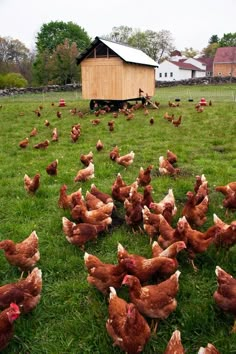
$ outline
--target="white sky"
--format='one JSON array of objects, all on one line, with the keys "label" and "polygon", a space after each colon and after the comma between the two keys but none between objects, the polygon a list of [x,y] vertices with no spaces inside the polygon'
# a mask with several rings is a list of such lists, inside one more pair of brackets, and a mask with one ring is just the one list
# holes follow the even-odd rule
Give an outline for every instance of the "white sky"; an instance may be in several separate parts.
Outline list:
[{"label": "white sky", "polygon": [[236,0],[199,0],[195,1],[187,0],[141,0],[117,0],[113,1],[105,0],[94,1],[78,0],[0,0],[0,37],[9,37],[20,40],[27,48],[32,49],[35,47],[35,39],[42,25],[54,21],[72,22],[78,25],[84,29],[93,40],[95,36],[100,36],[111,33],[113,27],[128,26],[134,29],[159,31],[162,30],[169,30],[173,36],[176,49],[181,50],[191,47],[197,50],[201,50],[208,45],[208,41],[212,35],[216,35],[220,38],[226,33],[232,33],[236,32]]}]

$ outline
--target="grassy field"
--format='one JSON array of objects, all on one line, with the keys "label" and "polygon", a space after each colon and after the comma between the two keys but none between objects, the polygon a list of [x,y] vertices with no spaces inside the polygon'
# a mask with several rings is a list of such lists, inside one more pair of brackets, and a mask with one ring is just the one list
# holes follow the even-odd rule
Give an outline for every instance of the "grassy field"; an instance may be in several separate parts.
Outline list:
[{"label": "grassy field", "polygon": [[[213,224],[213,212],[228,224],[236,218],[234,211],[226,215],[222,205],[223,195],[213,189],[236,179],[236,104],[235,99],[236,85],[226,86],[182,87],[157,89],[154,99],[160,102],[160,110],[149,109],[148,117],[143,115],[143,110],[137,111],[133,120],[127,121],[122,114],[115,121],[115,130],[109,133],[107,122],[113,118],[111,112],[102,117],[100,125],[94,127],[91,122],[95,115],[89,111],[89,102],[81,99],[79,92],[0,97],[0,159],[1,163],[0,176],[0,238],[20,242],[35,229],[39,238],[41,258],[38,265],[43,275],[43,288],[41,301],[32,313],[20,317],[15,324],[15,336],[3,353],[40,354],[82,354],[89,353],[104,354],[121,353],[120,349],[112,346],[112,341],[106,332],[105,323],[108,317],[107,300],[98,291],[87,283],[87,272],[84,266],[83,251],[68,243],[62,230],[62,216],[70,217],[69,212],[58,208],[59,190],[62,184],[67,184],[69,194],[81,187],[84,195],[93,182],[101,190],[110,194],[112,185],[119,171],[128,185],[138,177],[139,168],[153,164],[152,184],[154,191],[153,198],[157,202],[167,194],[169,188],[173,188],[178,210],[173,225],[177,222],[186,199],[186,192],[193,189],[196,174],[204,174],[209,182],[210,202],[207,221],[199,230],[203,231]],[[188,354],[193,354],[209,342],[214,344],[222,354],[236,353],[236,335],[230,333],[233,323],[233,316],[222,312],[215,304],[212,296],[217,287],[215,269],[217,264],[236,278],[236,246],[227,251],[218,250],[213,245],[203,254],[197,255],[195,263],[200,270],[195,274],[184,252],[179,254],[180,288],[177,297],[178,307],[165,321],[160,321],[157,332],[146,345],[144,353],[162,354],[175,328],[181,331],[182,342]],[[108,263],[117,263],[117,245],[119,241],[130,253],[137,253],[151,258],[151,249],[148,236],[142,233],[134,235],[129,227],[124,223],[99,237],[96,243],[86,243],[85,250]],[[176,153],[181,174],[175,178],[158,175],[159,156],[166,155],[167,148]],[[74,178],[81,167],[80,154],[94,152],[95,179],[82,183],[75,183]],[[0,250],[0,285],[16,281],[20,276],[20,272],[9,264]],[[135,154],[134,163],[126,169],[110,160],[109,153],[116,144],[123,155],[133,150]],[[28,195],[23,186],[23,178],[25,173],[33,177],[38,171],[41,176],[40,188],[34,196]],[[33,145],[46,139],[50,140],[53,127],[59,130],[59,142],[51,142],[47,150],[35,150]],[[74,123],[80,123],[83,130],[78,141],[74,145],[70,139],[70,129]],[[204,112],[196,113],[194,106],[203,97],[212,100],[213,106],[205,108]],[[18,145],[21,140],[29,135],[33,127],[37,127],[38,135],[31,138],[28,148],[22,150]],[[182,124],[177,128],[163,118],[165,112],[177,116],[182,115]],[[59,160],[57,177],[47,175],[45,167],[55,159]],[[67,105],[62,109],[62,118],[58,119],[56,115],[60,98],[64,98]],[[180,98],[180,107],[170,109],[167,101]],[[69,110],[75,107],[85,113],[84,117],[72,116]],[[104,150],[97,152],[95,146],[99,138],[104,144]],[[41,117],[37,117],[33,112],[39,105],[43,105]],[[119,296],[129,299],[127,289],[118,290]],[[124,217],[123,204],[117,204],[119,216]],[[45,118],[51,122],[50,128],[44,125]],[[154,117],[154,126],[149,124],[150,117]],[[189,102],[188,98],[193,98],[195,102]]]}]

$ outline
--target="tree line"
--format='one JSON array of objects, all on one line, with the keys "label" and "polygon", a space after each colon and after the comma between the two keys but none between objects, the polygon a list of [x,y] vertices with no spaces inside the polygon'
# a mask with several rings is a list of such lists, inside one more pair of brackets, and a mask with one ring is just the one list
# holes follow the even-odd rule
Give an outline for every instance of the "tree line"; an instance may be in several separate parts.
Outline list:
[{"label": "tree line", "polygon": [[[13,39],[9,37],[0,37],[0,88],[11,87],[21,87],[56,84],[61,85],[67,84],[76,83],[81,81],[80,67],[76,64],[76,58],[91,44],[92,40],[86,31],[78,25],[71,22],[53,21],[42,25],[36,36],[36,49],[32,52],[21,42],[17,39]],[[171,52],[175,49],[173,37],[170,31],[164,30],[157,32],[149,30],[143,31],[126,26],[121,26],[117,27],[113,27],[110,33],[101,37],[105,39],[126,44],[142,50],[158,63],[169,57]],[[208,42],[207,46],[202,50],[201,54],[207,57],[213,57],[218,47],[232,46],[236,46],[236,33],[226,33],[221,39],[216,35],[212,35]],[[185,48],[181,53],[188,57],[192,57],[200,53],[192,48]]]}]

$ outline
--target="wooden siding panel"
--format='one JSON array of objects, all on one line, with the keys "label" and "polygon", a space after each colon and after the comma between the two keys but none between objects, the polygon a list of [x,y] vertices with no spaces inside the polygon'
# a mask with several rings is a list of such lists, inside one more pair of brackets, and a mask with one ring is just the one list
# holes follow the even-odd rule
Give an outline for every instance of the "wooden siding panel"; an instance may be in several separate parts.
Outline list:
[{"label": "wooden siding panel", "polygon": [[144,65],[130,64],[124,63],[124,76],[125,78],[123,82],[123,94],[125,98],[134,98],[139,96],[139,88],[141,88],[144,92],[144,94],[148,93],[151,97],[152,96],[154,95],[155,87],[155,70],[153,67],[143,66]]},{"label": "wooden siding panel", "polygon": [[[236,77],[236,64],[234,63],[223,63],[219,64],[215,63],[213,67],[213,76],[230,76],[231,71],[232,72],[232,76]],[[218,74],[221,73],[221,75]]]},{"label": "wooden siding panel", "polygon": [[124,63],[120,58],[90,58],[85,60],[81,63],[82,79],[82,97],[85,99],[96,99],[119,100],[123,100],[139,97],[139,88],[144,89],[144,94],[147,93],[153,97],[155,90],[155,69],[152,67],[141,65]]}]

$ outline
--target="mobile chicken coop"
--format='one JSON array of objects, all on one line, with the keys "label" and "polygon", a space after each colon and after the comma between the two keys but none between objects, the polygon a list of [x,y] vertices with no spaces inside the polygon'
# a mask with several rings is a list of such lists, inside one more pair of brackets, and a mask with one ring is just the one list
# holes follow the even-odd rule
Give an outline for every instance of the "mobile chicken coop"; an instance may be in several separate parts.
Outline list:
[{"label": "mobile chicken coop", "polygon": [[155,68],[159,66],[153,59],[140,50],[129,46],[96,37],[87,49],[77,57],[77,65],[81,64],[82,86],[82,95],[83,99],[90,99],[90,109],[93,110],[96,103],[98,106],[107,105],[116,109],[123,106],[124,102],[133,101],[140,101],[145,102],[147,96],[152,97],[155,91]]}]

